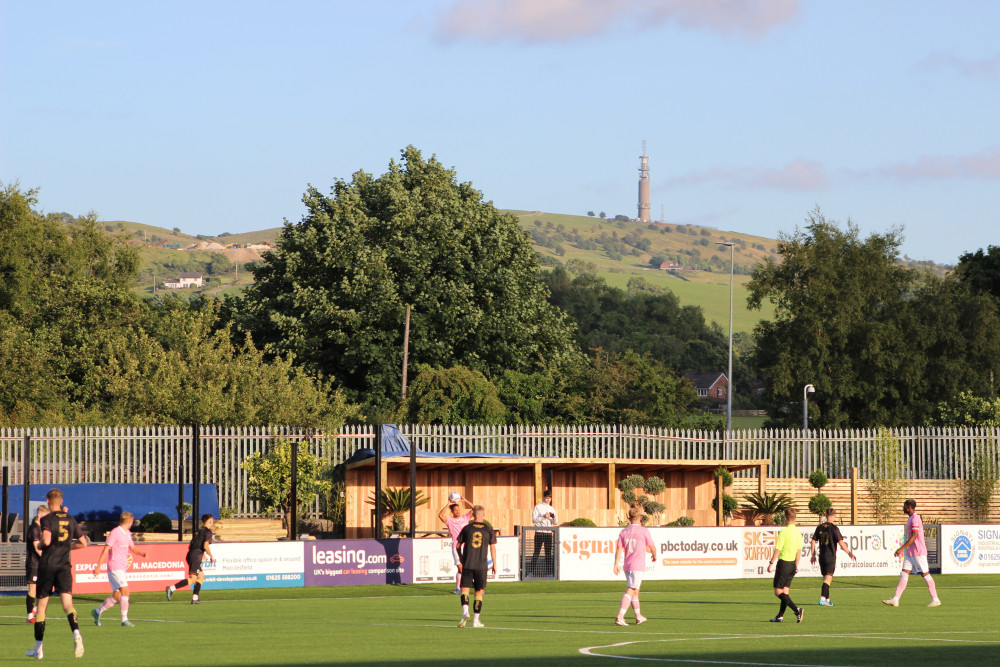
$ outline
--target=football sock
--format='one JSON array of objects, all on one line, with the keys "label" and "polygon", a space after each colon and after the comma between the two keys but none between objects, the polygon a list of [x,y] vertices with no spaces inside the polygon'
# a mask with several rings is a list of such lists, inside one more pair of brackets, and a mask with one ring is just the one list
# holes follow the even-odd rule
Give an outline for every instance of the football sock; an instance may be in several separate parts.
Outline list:
[{"label": "football sock", "polygon": [[[798,607],[794,603],[788,594],[786,593],[781,595],[782,604],[785,605],[789,608],[796,614],[798,613]],[[778,615],[784,615],[783,614]]]},{"label": "football sock", "polygon": [[107,610],[114,606],[115,601],[113,596],[110,596],[104,600],[102,604],[98,609],[98,613],[102,613]]},{"label": "football sock", "polygon": [[906,587],[908,582],[909,574],[906,572],[902,572],[895,592],[892,598],[898,601],[900,598],[902,593]]},{"label": "football sock", "polygon": [[171,586],[171,589],[176,590],[187,586],[189,582],[185,579],[186,580],[182,580]]},{"label": "football sock", "polygon": [[33,610],[35,602],[35,597],[28,595],[25,597],[27,613],[30,614]]},{"label": "football sock", "polygon": [[830,593],[830,585],[826,583],[822,583],[822,592],[821,594],[823,598],[825,598],[829,599]]},{"label": "football sock", "polygon": [[781,602],[779,611],[776,617],[783,617],[787,607],[787,603],[782,595],[779,599]]},{"label": "football sock", "polygon": [[71,630],[75,632],[79,631],[79,628],[77,614],[75,608],[71,608],[67,615],[67,619],[69,623]]},{"label": "football sock", "polygon": [[40,646],[43,640],[44,635],[45,631],[45,621],[43,620],[39,621],[37,619],[34,625],[34,636],[37,643],[36,648]]},{"label": "football sock", "polygon": [[462,611],[463,618],[469,616],[469,595],[464,593],[460,595],[460,600]]},{"label": "football sock", "polygon": [[626,611],[631,603],[631,596],[626,593],[622,596],[619,614],[619,617],[623,617]]},{"label": "football sock", "polygon": [[193,587],[193,593],[196,598],[200,593],[201,585],[201,583],[200,582],[196,582]]},{"label": "football sock", "polygon": [[640,602],[638,596],[634,596],[632,599],[631,604],[632,607],[636,616],[640,615]]},{"label": "football sock", "polygon": [[483,603],[482,599],[475,599],[473,605],[473,609],[474,613],[478,616],[481,612],[482,607]]},{"label": "football sock", "polygon": [[927,585],[930,593],[933,599],[938,599],[936,591],[936,585],[933,579],[929,573],[924,573],[924,578]]},{"label": "football sock", "polygon": [[124,622],[128,619],[129,597],[127,596],[122,596],[120,603],[121,613],[121,617]]}]

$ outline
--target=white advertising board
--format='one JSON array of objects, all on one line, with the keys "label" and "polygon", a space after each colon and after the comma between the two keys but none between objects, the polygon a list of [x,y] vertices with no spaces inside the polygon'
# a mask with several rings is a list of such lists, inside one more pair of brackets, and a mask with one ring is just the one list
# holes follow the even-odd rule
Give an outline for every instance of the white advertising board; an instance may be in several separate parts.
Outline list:
[{"label": "white advertising board", "polygon": [[[644,580],[740,578],[740,528],[689,528],[650,528],[657,552],[655,561],[648,563]],[[616,576],[613,571],[616,543],[622,528],[565,528],[559,531],[559,580],[621,580],[623,575]]]},{"label": "white advertising board", "polygon": [[1000,573],[1000,526],[992,525],[941,525],[941,549],[940,562],[942,574],[975,573]]},{"label": "white advertising board", "polygon": [[[850,550],[857,556],[857,561],[852,561],[842,550],[838,549],[836,574],[842,576],[882,576],[899,574],[903,558],[894,556],[894,552],[903,542],[904,527],[900,524],[887,526],[840,526],[841,533]],[[746,578],[773,578],[766,570],[776,537],[782,527],[776,526],[741,527],[741,550],[742,576]],[[816,526],[797,526],[803,537],[803,546],[797,576],[821,576],[818,564],[811,564],[811,539]]]},{"label": "white advertising board", "polygon": [[304,585],[304,542],[285,542],[235,543],[215,542],[210,546],[216,560],[203,562],[206,584],[218,588],[300,587]]},{"label": "white advertising board", "polygon": [[[429,538],[413,540],[413,583],[455,583],[457,569],[454,563],[452,552],[452,539],[448,538]],[[519,577],[519,538],[511,536],[497,538],[497,575],[493,575],[491,570],[488,571],[488,581],[517,581]]]}]

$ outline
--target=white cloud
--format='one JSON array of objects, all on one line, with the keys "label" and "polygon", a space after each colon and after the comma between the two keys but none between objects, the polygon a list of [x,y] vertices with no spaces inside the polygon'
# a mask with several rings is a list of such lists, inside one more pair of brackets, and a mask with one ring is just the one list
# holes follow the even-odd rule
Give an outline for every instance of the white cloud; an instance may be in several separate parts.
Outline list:
[{"label": "white cloud", "polygon": [[993,181],[1000,180],[1000,146],[996,146],[971,155],[957,156],[940,155],[932,156],[922,156],[910,162],[901,162],[876,170],[880,175],[907,182],[953,180],[980,180]]},{"label": "white cloud", "polygon": [[719,184],[726,187],[735,187],[753,189],[772,189],[794,191],[814,191],[826,189],[828,182],[828,178],[822,165],[818,162],[802,159],[798,159],[780,168],[745,167],[731,168],[719,167],[666,180],[661,186],[667,189],[710,183]]},{"label": "white cloud", "polygon": [[942,67],[954,69],[963,75],[993,78],[1000,76],[1000,52],[990,58],[975,60],[947,54],[936,54],[930,56],[919,64],[925,67]]},{"label": "white cloud", "polygon": [[437,32],[444,39],[469,38],[490,42],[510,41],[532,43],[558,42],[597,36],[621,30],[632,33],[674,22],[683,28],[758,36],[792,19],[799,12],[799,0],[460,0],[437,16]]}]

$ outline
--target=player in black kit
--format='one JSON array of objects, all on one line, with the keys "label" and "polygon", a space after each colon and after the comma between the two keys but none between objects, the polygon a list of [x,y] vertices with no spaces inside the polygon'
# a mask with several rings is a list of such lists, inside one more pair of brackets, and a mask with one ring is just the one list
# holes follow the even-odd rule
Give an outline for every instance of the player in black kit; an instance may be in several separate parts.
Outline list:
[{"label": "player in black kit", "polygon": [[47,606],[52,592],[58,592],[74,638],[74,656],[80,658],[85,653],[72,596],[72,569],[70,553],[76,540],[82,548],[87,545],[87,540],[77,523],[65,510],[62,504],[63,494],[59,489],[51,489],[46,496],[50,512],[40,520],[42,552],[39,561],[36,587],[38,599],[38,608],[34,628],[36,647],[25,652],[28,656],[39,659],[43,659],[43,643]]},{"label": "player in black kit", "polygon": [[488,557],[493,561],[492,572],[496,576],[496,536],[494,530],[484,522],[485,510],[483,506],[477,504],[473,509],[473,520],[464,527],[457,540],[460,558],[458,569],[461,576],[460,580],[462,617],[458,627],[464,628],[469,618],[469,590],[474,587],[475,593],[473,627],[486,627],[479,621],[487,578]]},{"label": "player in black kit", "polygon": [[830,586],[836,567],[836,555],[838,544],[852,560],[856,560],[856,556],[849,550],[836,523],[837,514],[835,509],[829,508],[826,513],[826,522],[818,526],[814,532],[811,542],[812,552],[811,563],[815,564],[817,559],[817,544],[819,548],[819,556],[820,570],[823,577],[823,581],[819,606],[833,606],[830,596]]},{"label": "player in black kit", "polygon": [[26,559],[25,563],[27,587],[26,604],[27,614],[27,623],[35,623],[35,610],[37,590],[36,586],[37,582],[38,565],[42,548],[40,519],[49,513],[48,505],[38,505],[36,517],[29,527],[26,539]]},{"label": "player in black kit", "polygon": [[210,546],[214,536],[211,530],[214,524],[214,517],[210,514],[204,514],[201,518],[203,526],[197,532],[191,540],[186,558],[189,572],[189,576],[166,588],[166,596],[169,602],[174,592],[178,589],[193,583],[191,604],[200,604],[199,594],[204,578],[204,573],[202,569],[202,562],[207,554],[209,561],[214,561],[214,557],[211,551]]}]

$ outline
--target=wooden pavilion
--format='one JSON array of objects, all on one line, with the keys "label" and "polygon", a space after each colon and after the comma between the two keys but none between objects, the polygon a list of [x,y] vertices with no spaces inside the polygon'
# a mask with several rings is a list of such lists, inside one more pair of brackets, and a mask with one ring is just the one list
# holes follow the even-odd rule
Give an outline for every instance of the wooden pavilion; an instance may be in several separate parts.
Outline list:
[{"label": "wooden pavilion", "polygon": [[[617,483],[629,475],[658,476],[666,483],[666,490],[655,498],[667,507],[658,519],[662,525],[685,515],[694,519],[698,526],[716,526],[716,515],[711,506],[715,491],[714,470],[723,465],[731,472],[756,468],[758,490],[764,492],[770,459],[742,459],[725,460],[565,458],[541,458],[479,455],[446,457],[416,455],[416,489],[430,500],[416,510],[416,531],[445,530],[437,515],[448,503],[448,492],[457,491],[474,503],[485,506],[487,520],[504,535],[513,535],[515,526],[530,525],[532,507],[541,500],[543,489],[551,487],[560,525],[581,517],[590,519],[600,526],[617,526],[625,517],[628,508],[621,500]],[[366,538],[375,536],[374,507],[367,501],[375,496],[375,457],[348,463],[346,467],[346,538]],[[381,459],[381,480],[384,488],[410,488],[410,456],[388,456]]]}]

